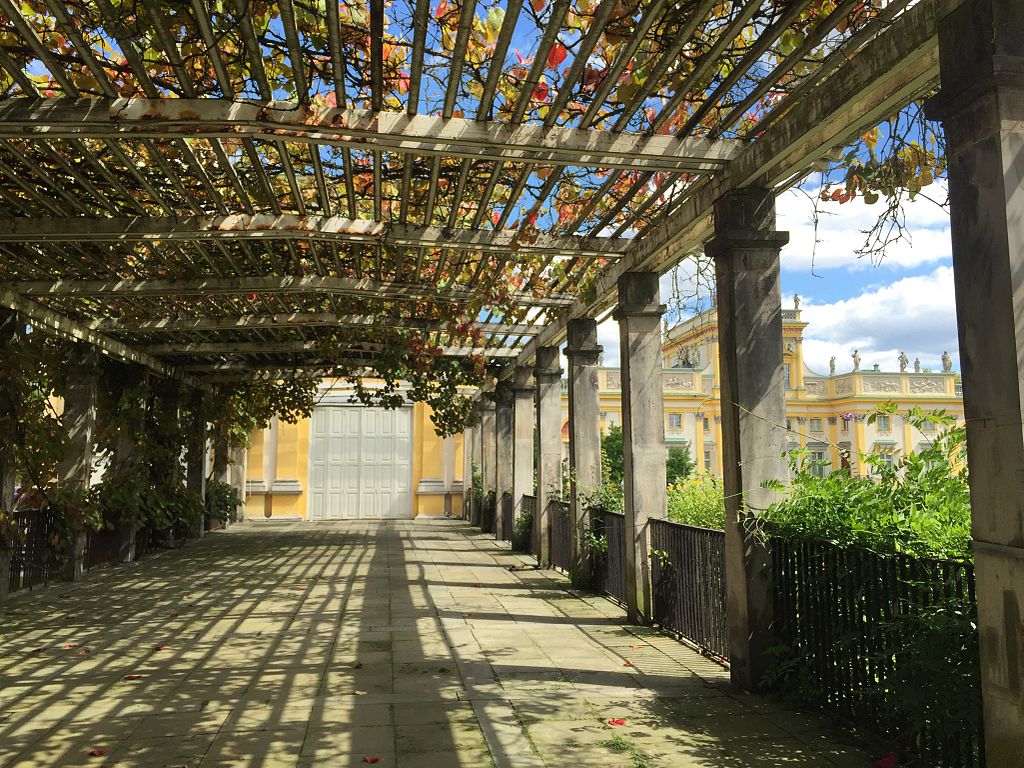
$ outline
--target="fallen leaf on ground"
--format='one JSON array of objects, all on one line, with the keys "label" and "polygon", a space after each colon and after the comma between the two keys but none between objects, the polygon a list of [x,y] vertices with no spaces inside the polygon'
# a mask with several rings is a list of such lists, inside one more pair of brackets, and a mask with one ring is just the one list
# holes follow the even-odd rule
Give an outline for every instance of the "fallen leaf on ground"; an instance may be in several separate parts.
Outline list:
[{"label": "fallen leaf on ground", "polygon": [[717,688],[717,684],[709,682],[703,682],[703,687],[707,689],[713,689]]},{"label": "fallen leaf on ground", "polygon": [[362,762],[367,763],[378,763],[382,762],[382,758],[374,756],[365,756],[362,758]]},{"label": "fallen leaf on ground", "polygon": [[78,645],[76,644],[69,643],[62,646],[66,649],[73,649],[78,647]]},{"label": "fallen leaf on ground", "polygon": [[353,692],[353,695],[360,696],[367,695],[367,691],[362,691],[358,690]]},{"label": "fallen leaf on ground", "polygon": [[154,651],[158,652],[160,651],[164,651],[171,650],[171,647],[162,645],[161,645],[154,647]]},{"label": "fallen leaf on ground", "polygon": [[893,768],[898,765],[897,756],[893,753],[889,753],[880,758],[876,763],[876,768]]},{"label": "fallen leaf on ground", "polygon": [[623,665],[623,666],[628,667],[634,667],[633,663],[630,659],[626,659]]},{"label": "fallen leaf on ground", "polygon": [[90,751],[88,756],[104,756],[110,753],[110,750],[105,748],[98,748]]},{"label": "fallen leaf on ground", "polygon": [[44,651],[48,649],[44,647],[39,647],[34,649],[30,652],[35,654],[44,652]]},{"label": "fallen leaf on ground", "polygon": [[130,675],[125,675],[123,679],[132,681],[137,680],[143,679],[141,674],[128,674]]},{"label": "fallen leaf on ground", "polygon": [[631,644],[629,647],[632,649],[639,649],[641,646],[638,644]]},{"label": "fallen leaf on ground", "polygon": [[82,648],[77,651],[78,654],[90,654],[91,652],[92,651],[88,648]]},{"label": "fallen leaf on ground", "polygon": [[169,618],[173,619],[178,617],[178,613],[176,612],[171,612],[168,617]]},{"label": "fallen leaf on ground", "polygon": [[626,724],[626,720],[622,718],[614,718],[607,721],[609,725],[616,726],[622,726]]}]

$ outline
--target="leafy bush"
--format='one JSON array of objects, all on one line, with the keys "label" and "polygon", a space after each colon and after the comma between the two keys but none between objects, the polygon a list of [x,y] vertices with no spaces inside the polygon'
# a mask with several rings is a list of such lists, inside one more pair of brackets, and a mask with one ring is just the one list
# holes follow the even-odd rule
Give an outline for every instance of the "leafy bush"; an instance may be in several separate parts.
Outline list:
[{"label": "leafy bush", "polygon": [[667,502],[668,519],[673,522],[694,526],[719,530],[724,530],[724,494],[722,480],[714,475],[705,474],[685,479],[668,487]]},{"label": "leafy bush", "polygon": [[207,496],[207,517],[223,521],[233,519],[235,511],[241,504],[241,500],[236,489],[228,483],[212,479],[207,482],[206,492]]},{"label": "leafy bush", "polygon": [[[943,427],[927,448],[917,453],[899,456],[891,465],[879,454],[868,455],[865,460],[874,473],[871,478],[851,474],[848,470],[839,470],[825,476],[816,475],[798,452],[790,457],[791,481],[788,489],[776,482],[770,486],[787,493],[787,498],[763,511],[760,519],[772,524],[775,535],[789,538],[823,540],[842,546],[859,545],[880,553],[902,552],[924,557],[970,560],[971,520],[965,449],[965,429],[942,411],[925,412],[917,407],[904,416],[908,423],[919,428],[930,422]],[[884,413],[893,413],[895,406],[887,405],[871,416],[871,420]]]},{"label": "leafy bush", "polygon": [[512,549],[517,552],[529,552],[532,537],[533,525],[533,511],[524,511],[520,512],[514,523],[511,542]]}]

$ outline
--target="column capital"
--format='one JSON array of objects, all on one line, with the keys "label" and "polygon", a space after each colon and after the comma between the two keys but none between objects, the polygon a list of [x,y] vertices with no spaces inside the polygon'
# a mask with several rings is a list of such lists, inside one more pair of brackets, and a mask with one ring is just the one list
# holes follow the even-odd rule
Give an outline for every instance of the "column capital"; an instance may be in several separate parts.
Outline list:
[{"label": "column capital", "polygon": [[510,407],[514,401],[514,396],[515,388],[512,382],[506,379],[497,381],[493,397],[496,407]]},{"label": "column capital", "polygon": [[543,379],[560,378],[562,373],[560,362],[560,353],[558,347],[539,347],[536,353],[536,365],[533,372],[534,376],[538,383]]},{"label": "column capital", "polygon": [[617,320],[627,317],[661,317],[667,308],[660,300],[659,275],[655,272],[626,272],[618,278],[618,306],[612,316]]},{"label": "column capital", "polygon": [[566,356],[573,363],[583,365],[596,365],[603,348],[597,341],[597,323],[595,319],[589,318],[578,318],[568,321],[567,326],[567,345],[565,351]]},{"label": "column capital", "polygon": [[518,395],[528,393],[532,396],[534,392],[534,384],[532,380],[534,372],[533,368],[529,366],[516,366],[513,373],[513,391]]}]

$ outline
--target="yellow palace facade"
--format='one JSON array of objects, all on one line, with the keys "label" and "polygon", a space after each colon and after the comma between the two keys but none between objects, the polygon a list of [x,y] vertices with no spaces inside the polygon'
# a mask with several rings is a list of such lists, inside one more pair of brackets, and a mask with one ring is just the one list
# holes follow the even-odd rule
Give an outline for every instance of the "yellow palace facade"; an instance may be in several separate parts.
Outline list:
[{"label": "yellow palace facade", "polygon": [[[442,439],[435,434],[427,405],[414,404],[392,411],[350,405],[348,389],[336,382],[324,383],[322,396],[311,417],[292,424],[277,422],[253,436],[245,459],[246,515],[283,519],[370,519],[461,514],[465,474],[462,435]],[[806,449],[810,457],[838,468],[847,460],[855,472],[868,472],[859,457],[872,451],[892,456],[916,450],[931,437],[906,424],[900,415],[916,405],[929,410],[939,408],[963,418],[955,373],[858,371],[826,376],[807,369],[803,359],[803,328],[799,310],[783,310],[784,355],[790,447]],[[666,440],[669,445],[687,443],[698,472],[720,473],[722,462],[717,326],[713,309],[667,330],[663,345],[663,378]],[[602,430],[621,421],[619,370],[612,368],[599,369]],[[869,425],[866,416],[888,400],[897,403],[897,413]],[[567,436],[568,400],[563,396],[563,434]]]}]

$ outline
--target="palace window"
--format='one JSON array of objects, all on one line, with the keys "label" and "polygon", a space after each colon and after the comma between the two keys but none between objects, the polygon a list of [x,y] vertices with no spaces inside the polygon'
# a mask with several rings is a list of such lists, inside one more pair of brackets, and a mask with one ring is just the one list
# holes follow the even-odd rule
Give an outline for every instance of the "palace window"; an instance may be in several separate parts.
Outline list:
[{"label": "palace window", "polygon": [[704,450],[704,466],[705,470],[709,470],[712,468],[711,461],[711,450]]},{"label": "palace window", "polygon": [[703,431],[705,432],[709,432],[710,430],[710,422],[708,417],[704,417],[703,420]]},{"label": "palace window", "polygon": [[891,431],[891,419],[889,415],[878,415],[876,422],[876,427],[878,432],[887,432]]},{"label": "palace window", "polygon": [[793,430],[793,426],[792,419],[787,418],[786,421],[786,427],[787,431],[791,431]]},{"label": "palace window", "polygon": [[926,420],[922,424],[921,431],[927,433],[931,433],[935,431],[936,426],[934,422]]},{"label": "palace window", "polygon": [[815,450],[810,452],[810,459],[811,465],[810,469],[812,474],[818,477],[824,477],[827,473],[825,464],[828,460],[824,451]]},{"label": "palace window", "polygon": [[682,414],[678,413],[668,413],[668,424],[669,428],[673,428],[678,429],[682,427]]},{"label": "palace window", "polygon": [[823,432],[823,420],[820,418],[810,418],[810,426],[811,432],[818,433]]},{"label": "palace window", "polygon": [[786,389],[791,388],[790,368],[790,364],[784,364],[784,379]]},{"label": "palace window", "polygon": [[845,419],[843,419],[841,425],[841,431],[845,433],[849,431],[849,423],[850,422]]}]

